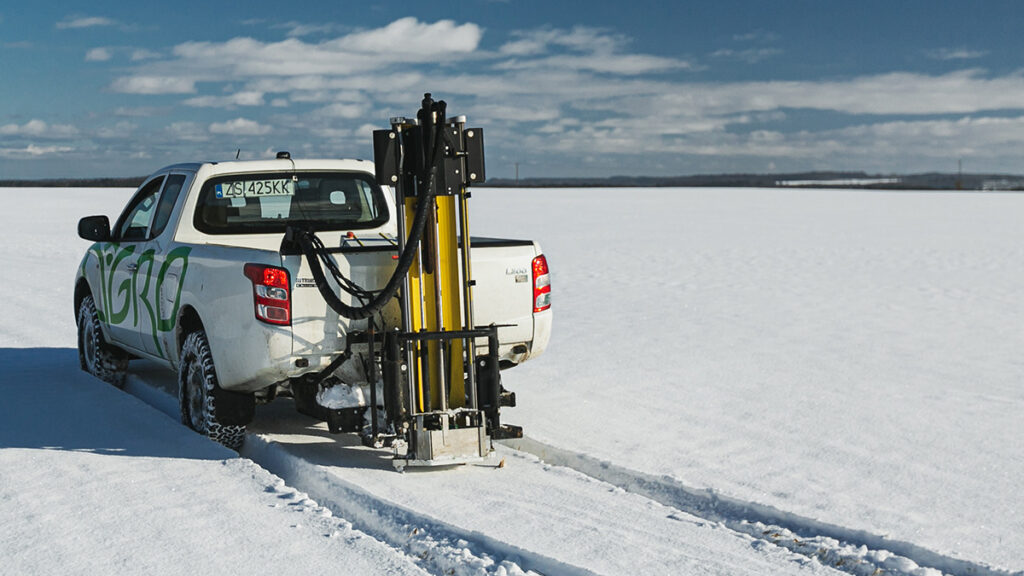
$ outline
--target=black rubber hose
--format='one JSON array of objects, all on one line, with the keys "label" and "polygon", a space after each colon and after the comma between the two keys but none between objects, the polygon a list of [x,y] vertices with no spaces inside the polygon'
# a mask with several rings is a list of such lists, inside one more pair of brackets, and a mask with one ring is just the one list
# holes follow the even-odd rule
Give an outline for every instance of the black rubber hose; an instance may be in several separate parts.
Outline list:
[{"label": "black rubber hose", "polygon": [[[419,112],[423,118],[426,133],[430,138],[426,145],[430,152],[430,156],[425,167],[429,171],[428,184],[419,191],[419,199],[408,239],[398,261],[395,271],[383,289],[368,303],[362,306],[355,307],[347,305],[336,295],[328,282],[318,257],[316,248],[313,241],[314,235],[312,231],[304,231],[299,234],[299,246],[309,262],[316,286],[329,306],[341,316],[354,320],[366,319],[377,313],[393,298],[400,284],[406,277],[424,232],[430,211],[434,207],[435,187],[435,176],[438,169],[438,160],[444,145],[445,103],[441,101],[434,110],[437,114],[436,122],[432,117],[427,122],[428,106],[432,101],[427,94],[423,102],[423,109]],[[405,206],[397,206],[400,211]]]},{"label": "black rubber hose", "polygon": [[315,283],[322,296],[330,307],[341,316],[354,320],[366,319],[380,311],[394,296],[410,268],[418,246],[425,229],[434,196],[429,186],[423,193],[418,203],[408,240],[399,258],[395,271],[383,289],[367,305],[356,307],[350,306],[341,301],[328,282],[313,243],[311,231],[302,231],[298,237],[300,248],[309,262]]}]

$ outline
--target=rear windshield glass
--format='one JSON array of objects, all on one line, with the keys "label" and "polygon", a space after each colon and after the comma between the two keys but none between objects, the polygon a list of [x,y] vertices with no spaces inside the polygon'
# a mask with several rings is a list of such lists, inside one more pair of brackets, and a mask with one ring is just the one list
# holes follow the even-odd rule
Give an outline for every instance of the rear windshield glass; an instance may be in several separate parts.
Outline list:
[{"label": "rear windshield glass", "polygon": [[335,172],[317,172],[313,173],[267,173],[224,176],[211,179],[205,183],[199,197],[194,222],[197,229],[210,234],[282,233],[289,224],[300,224],[318,230],[345,230],[377,227],[387,222],[388,214],[382,193],[371,175],[363,173]]}]

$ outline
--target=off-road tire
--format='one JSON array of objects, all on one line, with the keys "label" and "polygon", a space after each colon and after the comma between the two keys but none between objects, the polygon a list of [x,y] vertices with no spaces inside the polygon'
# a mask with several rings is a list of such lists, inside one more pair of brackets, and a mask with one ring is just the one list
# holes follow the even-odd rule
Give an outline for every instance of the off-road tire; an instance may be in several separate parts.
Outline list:
[{"label": "off-road tire", "polygon": [[[238,450],[244,444],[246,425],[251,418],[254,402],[253,396],[224,391],[219,386],[208,340],[204,331],[200,330],[187,335],[181,350],[178,375],[181,419],[186,426],[233,450]],[[218,412],[231,414],[228,424],[223,417],[218,419]]]},{"label": "off-road tire", "polygon": [[79,306],[77,321],[78,329],[78,349],[81,369],[118,388],[124,388],[128,364],[128,355],[122,351],[108,344],[103,337],[97,310],[92,295],[86,295]]}]

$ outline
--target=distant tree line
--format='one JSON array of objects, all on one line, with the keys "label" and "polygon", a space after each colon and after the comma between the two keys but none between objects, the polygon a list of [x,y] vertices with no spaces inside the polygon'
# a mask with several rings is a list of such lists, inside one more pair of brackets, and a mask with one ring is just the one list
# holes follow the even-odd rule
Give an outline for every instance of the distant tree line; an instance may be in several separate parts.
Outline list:
[{"label": "distant tree line", "polygon": [[80,187],[111,188],[136,188],[144,181],[145,177],[127,177],[123,178],[103,178],[83,179],[65,178],[30,180],[0,180],[0,187],[63,187],[67,188]]},{"label": "distant tree line", "polygon": [[819,171],[781,174],[715,174],[663,177],[616,176],[605,178],[530,178],[517,180],[511,179],[489,179],[485,185],[495,187],[543,187],[547,188],[568,187],[788,187],[845,188],[902,190],[978,190],[992,188],[992,183],[999,183],[998,189],[1009,190],[1024,190],[1024,175],[991,174],[928,173],[900,175],[875,175],[858,172]]},{"label": "distant tree line", "polygon": [[[546,178],[508,179],[489,179],[485,185],[493,187],[555,188],[566,187],[788,187],[845,188],[903,190],[979,190],[986,189],[1009,190],[1024,190],[1024,175],[991,174],[928,173],[900,175],[873,175],[861,172],[818,171],[780,174],[718,174],[658,177],[617,176],[599,178],[550,177]],[[80,179],[68,178],[32,180],[0,180],[0,187],[57,187],[134,188],[140,186],[146,177]]]}]

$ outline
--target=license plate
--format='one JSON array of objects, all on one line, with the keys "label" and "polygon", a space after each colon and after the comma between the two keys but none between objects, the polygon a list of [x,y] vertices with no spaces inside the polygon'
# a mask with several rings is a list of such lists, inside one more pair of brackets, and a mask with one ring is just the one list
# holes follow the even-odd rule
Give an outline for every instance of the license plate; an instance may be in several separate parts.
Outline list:
[{"label": "license plate", "polygon": [[219,183],[215,185],[216,198],[230,198],[276,196],[292,196],[295,192],[295,181],[288,179],[277,179],[273,180],[251,180]]}]

